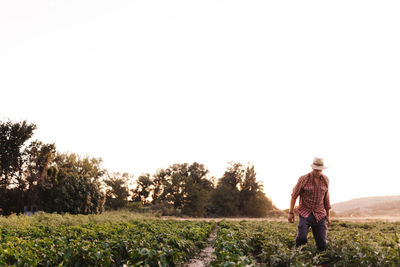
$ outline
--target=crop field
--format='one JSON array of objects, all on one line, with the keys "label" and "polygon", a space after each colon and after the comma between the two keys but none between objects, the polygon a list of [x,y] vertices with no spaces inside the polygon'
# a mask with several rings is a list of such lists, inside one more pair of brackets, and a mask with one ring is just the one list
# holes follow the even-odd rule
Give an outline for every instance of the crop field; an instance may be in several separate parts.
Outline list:
[{"label": "crop field", "polygon": [[400,266],[400,246],[399,241],[400,223],[375,222],[363,223],[341,222],[335,221],[328,231],[328,249],[322,253],[316,253],[316,247],[310,232],[309,241],[305,246],[295,249],[296,225],[283,222],[253,222],[249,221],[235,222],[221,221],[219,227],[215,247],[216,259],[211,263],[215,266],[243,266],[250,265],[273,266],[317,266],[321,265],[332,266]]},{"label": "crop field", "polygon": [[2,220],[0,239],[0,265],[33,266],[169,266],[180,265],[206,245],[206,240],[213,228],[215,222],[187,221],[166,221],[152,218],[136,217],[128,218],[122,215],[109,219],[104,215],[97,219],[95,215],[88,218],[81,216],[63,216],[43,214],[32,216],[36,218],[20,218],[16,217]]},{"label": "crop field", "polygon": [[[218,222],[201,220],[164,220],[154,217],[134,214],[127,212],[110,212],[100,215],[75,215],[39,214],[29,217],[13,215],[7,218],[0,218],[0,266],[12,265],[17,266],[186,266],[190,259],[202,254],[205,247],[212,247],[212,259],[208,261],[211,266],[359,266],[400,266],[400,249],[399,244],[400,222],[350,222],[334,221],[328,232],[328,250],[322,253],[317,253],[311,232],[308,244],[300,248],[294,248],[296,225],[277,221],[235,221],[223,220]],[[216,238],[209,240],[211,234]]]}]

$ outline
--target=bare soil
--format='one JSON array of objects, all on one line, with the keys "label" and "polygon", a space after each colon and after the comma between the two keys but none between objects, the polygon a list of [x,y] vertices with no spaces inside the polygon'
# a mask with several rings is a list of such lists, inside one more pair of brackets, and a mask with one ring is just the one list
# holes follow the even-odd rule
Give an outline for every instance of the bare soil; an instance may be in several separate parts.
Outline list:
[{"label": "bare soil", "polygon": [[219,226],[216,226],[208,239],[207,244],[208,244],[198,255],[193,258],[184,266],[189,267],[198,267],[209,266],[212,260],[213,261],[215,257],[216,256],[212,253],[214,252],[214,248],[213,246],[217,235],[218,227]]}]

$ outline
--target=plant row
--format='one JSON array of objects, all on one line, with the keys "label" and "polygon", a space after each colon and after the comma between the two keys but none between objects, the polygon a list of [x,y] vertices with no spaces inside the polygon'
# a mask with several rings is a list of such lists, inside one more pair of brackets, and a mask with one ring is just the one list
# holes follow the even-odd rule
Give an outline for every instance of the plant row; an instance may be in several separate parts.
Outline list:
[{"label": "plant row", "polygon": [[317,266],[323,264],[330,266],[400,266],[400,245],[398,235],[400,231],[400,223],[345,223],[336,222],[329,228],[327,241],[328,247],[326,251],[318,253],[311,232],[309,236],[309,241],[305,246],[295,248],[296,225],[283,222],[251,222],[247,221],[237,222],[231,222],[221,221],[215,244],[215,259],[212,263],[213,266],[247,266],[251,265],[272,266]]},{"label": "plant row", "polygon": [[63,225],[39,224],[20,226],[1,225],[0,230],[0,265],[29,266],[173,266],[180,265],[204,247],[215,223],[209,222],[146,220],[138,220],[133,222],[115,223],[91,223],[69,226]]}]

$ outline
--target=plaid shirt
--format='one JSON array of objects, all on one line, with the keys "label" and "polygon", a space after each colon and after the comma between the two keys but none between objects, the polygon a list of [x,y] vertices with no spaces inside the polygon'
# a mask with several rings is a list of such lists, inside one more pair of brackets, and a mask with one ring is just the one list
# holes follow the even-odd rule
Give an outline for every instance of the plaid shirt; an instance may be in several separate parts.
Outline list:
[{"label": "plaid shirt", "polygon": [[300,194],[300,200],[299,207],[298,211],[301,216],[306,218],[312,213],[315,217],[317,222],[321,221],[327,214],[327,210],[331,209],[330,203],[328,187],[329,189],[329,180],[327,176],[323,175],[321,176],[319,185],[315,184],[312,172],[300,177],[296,185],[293,189],[292,198],[296,199]]}]

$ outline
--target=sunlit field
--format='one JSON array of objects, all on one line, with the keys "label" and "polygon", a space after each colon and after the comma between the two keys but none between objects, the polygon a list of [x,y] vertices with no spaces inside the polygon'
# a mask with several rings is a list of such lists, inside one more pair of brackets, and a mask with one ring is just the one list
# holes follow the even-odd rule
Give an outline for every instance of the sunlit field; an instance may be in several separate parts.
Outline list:
[{"label": "sunlit field", "polygon": [[[328,250],[318,254],[310,232],[308,244],[300,248],[294,248],[297,225],[288,223],[282,219],[245,219],[241,218],[225,219],[194,219],[158,217],[153,215],[140,214],[122,212],[106,212],[100,215],[38,214],[31,216],[18,216],[0,217],[0,265],[34,266],[185,266],[194,258],[201,262],[201,257],[209,257],[207,264],[214,266],[244,266],[248,265],[271,266],[315,266],[319,265],[334,266],[399,266],[400,251],[399,244],[400,222],[375,221],[352,222],[335,219],[328,232]],[[207,247],[212,248],[209,256],[200,253]],[[213,233],[214,239],[209,238]]]}]

